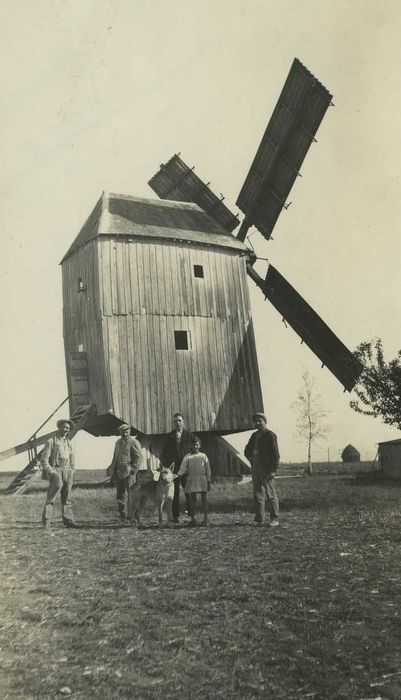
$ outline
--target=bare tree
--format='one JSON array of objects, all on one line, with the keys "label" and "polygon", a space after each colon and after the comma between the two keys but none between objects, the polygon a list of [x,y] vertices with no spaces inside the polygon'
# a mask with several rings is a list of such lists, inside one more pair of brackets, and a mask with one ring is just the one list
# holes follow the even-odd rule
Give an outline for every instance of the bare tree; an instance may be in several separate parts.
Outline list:
[{"label": "bare tree", "polygon": [[297,399],[293,402],[292,407],[297,414],[296,435],[307,442],[307,466],[305,470],[308,475],[312,475],[312,461],[311,457],[312,447],[314,443],[326,438],[329,428],[326,422],[327,413],[322,404],[321,396],[316,389],[315,382],[309,373],[305,372],[302,376],[302,382]]}]

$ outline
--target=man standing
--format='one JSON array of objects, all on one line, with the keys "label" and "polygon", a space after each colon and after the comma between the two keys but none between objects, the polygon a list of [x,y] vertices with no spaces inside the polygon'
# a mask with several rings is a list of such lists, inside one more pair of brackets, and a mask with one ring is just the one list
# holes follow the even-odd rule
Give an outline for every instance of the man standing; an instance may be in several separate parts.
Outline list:
[{"label": "man standing", "polygon": [[74,457],[71,442],[67,437],[74,424],[69,419],[62,419],[56,422],[58,430],[56,435],[46,442],[41,455],[42,478],[49,480],[46,501],[42,517],[43,526],[47,529],[51,529],[55,498],[60,492],[62,507],[62,515],[64,526],[71,528],[79,527],[74,521],[71,503],[71,493],[75,474]]},{"label": "man standing", "polygon": [[[160,460],[161,464],[165,467],[171,467],[174,473],[177,474],[184,456],[191,452],[192,444],[192,434],[184,428],[184,419],[181,413],[175,413],[173,417],[173,428],[172,432],[168,433],[163,444]],[[172,508],[173,522],[179,523],[179,508],[180,482],[184,490],[186,480],[186,476],[174,479],[174,494]],[[190,494],[185,494],[186,502],[186,513],[191,514],[190,498]]]},{"label": "man standing", "polygon": [[115,447],[112,462],[107,471],[116,486],[116,492],[119,516],[121,520],[127,520],[127,512],[128,490],[131,485],[136,482],[136,475],[142,464],[143,460],[143,455],[140,443],[134,436],[131,436],[131,427],[127,424],[123,424],[117,429],[121,436],[117,441]]},{"label": "man standing", "polygon": [[252,467],[252,476],[255,510],[255,519],[256,525],[263,525],[265,521],[265,504],[267,499],[267,505],[271,519],[270,525],[274,527],[279,525],[279,504],[274,482],[274,478],[278,467],[280,458],[276,434],[267,429],[267,419],[263,413],[254,413],[253,420],[257,430],[252,434],[244,452]]}]

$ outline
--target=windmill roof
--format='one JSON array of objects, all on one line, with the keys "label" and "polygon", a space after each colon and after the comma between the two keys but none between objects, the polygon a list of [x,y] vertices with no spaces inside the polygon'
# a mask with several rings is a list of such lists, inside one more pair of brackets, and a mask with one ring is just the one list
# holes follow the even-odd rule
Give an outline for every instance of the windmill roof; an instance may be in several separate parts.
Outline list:
[{"label": "windmill roof", "polygon": [[108,193],[103,193],[90,215],[72,244],[63,258],[62,262],[74,252],[96,237],[106,235],[118,236],[145,237],[183,241],[235,249],[246,252],[247,248],[242,242],[230,234],[207,213],[196,204],[184,202],[155,199],[145,199],[122,194]]},{"label": "windmill roof", "polygon": [[378,442],[378,445],[389,445],[393,444],[393,445],[397,444],[401,444],[401,439],[394,439],[392,440]]}]

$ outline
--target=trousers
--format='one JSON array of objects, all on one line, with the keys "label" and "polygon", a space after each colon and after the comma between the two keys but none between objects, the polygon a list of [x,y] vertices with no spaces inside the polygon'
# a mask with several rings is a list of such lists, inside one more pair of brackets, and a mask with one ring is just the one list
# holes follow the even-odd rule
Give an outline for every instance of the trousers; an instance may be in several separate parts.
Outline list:
[{"label": "trousers", "polygon": [[[185,487],[186,479],[186,475],[181,477],[174,480],[174,493],[172,507],[172,511],[173,519],[179,519],[180,509],[179,505],[180,497],[180,483],[184,490]],[[191,507],[190,494],[185,493],[186,509],[189,514],[191,513]]]},{"label": "trousers", "polygon": [[75,470],[68,466],[52,468],[48,473],[48,479],[49,483],[42,519],[44,525],[46,521],[50,523],[52,520],[54,509],[54,503],[56,496],[60,493],[61,499],[63,520],[73,520],[73,516],[71,500],[71,495],[74,478]]},{"label": "trousers", "polygon": [[255,511],[255,520],[262,523],[265,521],[265,511],[266,505],[271,518],[279,518],[279,504],[274,482],[274,474],[267,475],[255,467],[252,467],[252,473],[253,491]]},{"label": "trousers", "polygon": [[116,488],[116,494],[118,510],[119,514],[122,519],[126,519],[127,515],[127,508],[129,492],[129,488],[135,481],[134,475],[130,474],[127,477],[121,478],[115,473],[114,476],[114,481]]}]

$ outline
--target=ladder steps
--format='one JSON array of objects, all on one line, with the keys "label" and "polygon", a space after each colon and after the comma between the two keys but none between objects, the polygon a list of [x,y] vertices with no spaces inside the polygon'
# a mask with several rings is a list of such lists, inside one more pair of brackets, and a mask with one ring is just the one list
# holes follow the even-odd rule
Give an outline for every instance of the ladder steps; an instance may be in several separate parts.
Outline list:
[{"label": "ladder steps", "polygon": [[[6,489],[6,493],[14,495],[23,493],[31,482],[40,476],[40,457],[44,448],[43,448],[13,480]],[[93,406],[90,404],[83,406],[79,406],[74,412],[69,420],[73,423],[73,427],[69,435],[71,440],[83,426],[87,415],[93,411]]]}]

